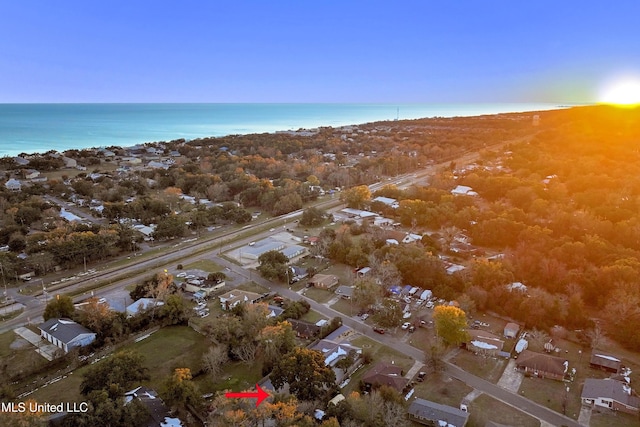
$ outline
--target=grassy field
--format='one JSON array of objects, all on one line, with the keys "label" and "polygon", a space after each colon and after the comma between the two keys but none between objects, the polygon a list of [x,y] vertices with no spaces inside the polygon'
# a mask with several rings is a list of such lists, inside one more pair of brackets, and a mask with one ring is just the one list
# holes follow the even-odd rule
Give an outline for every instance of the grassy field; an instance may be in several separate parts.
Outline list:
[{"label": "grassy field", "polygon": [[512,407],[490,397],[486,395],[481,395],[474,400],[469,406],[470,417],[468,426],[473,427],[484,427],[488,421],[492,421],[496,423],[507,425],[523,427],[536,427],[540,426],[540,421]]},{"label": "grassy field", "polygon": [[473,390],[473,389],[462,382],[458,380],[450,378],[445,375],[428,376],[425,381],[416,383],[414,396],[417,397],[458,408],[460,404],[466,395]]},{"label": "grassy field", "polygon": [[195,379],[196,384],[198,384],[200,390],[203,394],[217,391],[228,390],[239,391],[254,388],[256,383],[262,378],[262,360],[256,359],[250,364],[239,362],[228,363],[225,367],[219,378],[214,380],[211,376],[204,374]]},{"label": "grassy field", "polygon": [[454,357],[450,361],[466,371],[493,383],[497,383],[501,376],[508,361],[503,358],[487,357],[480,355],[476,355],[467,351],[461,351]]},{"label": "grassy field", "polygon": [[268,289],[264,288],[263,286],[259,285],[252,281],[250,282],[246,282],[238,286],[238,289],[250,292],[261,294],[268,292]]},{"label": "grassy field", "polygon": [[590,427],[608,427],[612,426],[621,427],[637,427],[640,423],[638,416],[632,416],[634,415],[618,412],[610,411],[598,412],[594,410],[592,413],[590,420]]},{"label": "grassy field", "polygon": [[305,321],[316,324],[315,323],[322,319],[326,318],[314,310],[311,310],[299,319]]},{"label": "grassy field", "polygon": [[333,292],[324,289],[312,288],[305,289],[304,295],[310,298],[319,303],[326,303],[332,298],[336,296]]},{"label": "grassy field", "polygon": [[[180,326],[163,328],[141,341],[122,347],[117,351],[130,350],[136,351],[145,356],[144,366],[148,368],[151,378],[145,385],[158,390],[162,387],[163,381],[178,367],[189,367],[192,373],[196,373],[201,367],[201,359],[209,344],[205,338],[188,327]],[[66,378],[42,388],[38,390],[30,396],[40,402],[58,403],[67,401],[71,402],[81,400],[79,389],[84,374],[89,367],[85,366],[76,370]]]}]

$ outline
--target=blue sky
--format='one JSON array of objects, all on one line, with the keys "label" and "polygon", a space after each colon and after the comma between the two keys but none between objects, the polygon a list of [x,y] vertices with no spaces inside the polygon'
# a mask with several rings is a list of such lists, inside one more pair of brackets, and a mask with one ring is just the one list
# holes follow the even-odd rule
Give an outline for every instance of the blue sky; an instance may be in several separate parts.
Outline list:
[{"label": "blue sky", "polygon": [[607,81],[624,74],[640,75],[640,37],[637,32],[640,1],[617,1],[608,6],[601,2],[567,1],[384,1],[242,1],[86,1],[21,1],[3,1],[0,17],[0,102],[419,102],[596,102],[599,88]]}]

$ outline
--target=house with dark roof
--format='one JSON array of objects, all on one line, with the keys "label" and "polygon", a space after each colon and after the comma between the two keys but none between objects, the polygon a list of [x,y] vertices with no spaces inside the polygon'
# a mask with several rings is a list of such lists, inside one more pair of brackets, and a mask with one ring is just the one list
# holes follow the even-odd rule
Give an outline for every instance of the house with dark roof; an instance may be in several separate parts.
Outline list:
[{"label": "house with dark roof", "polygon": [[549,378],[563,381],[568,365],[565,359],[545,354],[533,352],[534,351],[525,350],[517,357],[516,364],[517,369],[534,376],[542,378]]},{"label": "house with dark roof", "polygon": [[298,338],[308,339],[313,337],[319,334],[321,330],[320,326],[305,321],[293,319],[286,319],[292,325],[292,329],[295,333]]},{"label": "house with dark roof", "polygon": [[463,427],[467,424],[469,417],[469,413],[453,407],[432,402],[424,399],[416,398],[411,404],[408,409],[409,419],[416,422],[427,425],[432,426]]},{"label": "house with dark roof", "polygon": [[338,277],[335,275],[320,274],[316,274],[307,282],[312,286],[318,288],[325,289],[329,289],[337,285],[338,285]]},{"label": "house with dark roof", "polygon": [[618,358],[610,354],[603,352],[599,350],[594,350],[591,356],[590,363],[590,367],[600,369],[610,372],[614,373],[618,373],[622,366],[622,361]]},{"label": "house with dark roof", "polygon": [[353,295],[354,288],[350,286],[341,285],[336,289],[335,293],[344,299],[350,299]]},{"label": "house with dark roof", "polygon": [[588,378],[585,381],[581,396],[582,402],[585,405],[611,409],[611,410],[620,411],[632,414],[637,414],[640,410],[640,399],[634,395],[629,385],[625,382],[612,379],[598,379]]},{"label": "house with dark roof", "polygon": [[60,348],[66,353],[75,347],[82,347],[90,344],[96,339],[96,334],[83,326],[69,319],[52,318],[43,323],[39,327],[42,338],[50,342]]},{"label": "house with dark roof", "polygon": [[148,412],[148,416],[144,423],[141,424],[141,426],[151,427],[182,426],[182,422],[177,418],[169,418],[170,411],[159,396],[156,391],[143,386],[141,386],[125,393],[125,404],[128,404],[132,401],[137,399],[144,405]]},{"label": "house with dark roof", "polygon": [[391,387],[401,393],[410,381],[402,375],[404,374],[400,367],[396,365],[383,362],[379,362],[370,369],[363,375],[362,380],[365,385],[370,388],[376,388],[382,386],[382,385]]}]

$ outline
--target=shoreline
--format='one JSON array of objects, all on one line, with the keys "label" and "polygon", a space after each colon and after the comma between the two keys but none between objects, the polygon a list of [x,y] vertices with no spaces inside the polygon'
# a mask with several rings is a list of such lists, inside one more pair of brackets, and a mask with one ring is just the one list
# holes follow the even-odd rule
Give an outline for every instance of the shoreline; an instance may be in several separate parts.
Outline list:
[{"label": "shoreline", "polygon": [[407,104],[197,104],[183,103],[161,104],[150,103],[130,104],[96,104],[0,104],[0,157],[27,154],[42,154],[52,150],[59,151],[93,149],[104,147],[128,147],[140,144],[165,142],[178,139],[189,141],[194,139],[282,132],[323,127],[361,126],[368,123],[437,118],[467,117],[564,109],[571,106],[554,103]]}]

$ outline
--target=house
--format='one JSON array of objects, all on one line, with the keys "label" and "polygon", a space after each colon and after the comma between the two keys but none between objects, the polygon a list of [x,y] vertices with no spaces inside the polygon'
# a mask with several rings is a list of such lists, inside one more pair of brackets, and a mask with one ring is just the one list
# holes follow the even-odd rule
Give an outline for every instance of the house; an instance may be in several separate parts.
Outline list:
[{"label": "house", "polygon": [[505,338],[516,338],[521,327],[517,324],[512,322],[510,322],[505,325],[503,334]]},{"label": "house", "polygon": [[177,418],[169,418],[170,410],[166,406],[155,390],[154,390],[141,386],[125,393],[125,405],[136,399],[140,401],[144,405],[148,412],[148,417],[142,425],[149,427],[166,426],[177,427],[182,426],[182,422]]},{"label": "house", "polygon": [[411,233],[407,233],[403,239],[402,238],[402,243],[403,243],[407,244],[421,241],[422,237],[422,236],[417,234]]},{"label": "house", "polygon": [[603,352],[598,350],[594,350],[591,356],[590,363],[591,368],[597,368],[614,373],[618,373],[622,367],[622,361],[618,358],[612,355]]},{"label": "house", "polygon": [[11,178],[4,184],[8,191],[17,192],[21,191],[22,184],[21,181],[17,180],[18,179]]},{"label": "house", "polygon": [[453,407],[432,402],[424,399],[416,398],[409,407],[408,412],[410,420],[423,424],[431,426],[463,427],[467,424],[469,417],[469,413]]},{"label": "house", "polygon": [[607,408],[616,411],[620,411],[632,414],[638,414],[640,407],[640,399],[632,393],[631,387],[627,383],[611,379],[598,379],[588,378],[585,381],[581,397],[583,405]]},{"label": "house", "polygon": [[337,285],[339,281],[336,275],[317,274],[308,281],[309,285],[317,288],[325,289],[329,289]]},{"label": "house", "polygon": [[286,319],[292,325],[292,329],[295,333],[298,338],[308,339],[313,337],[319,334],[321,330],[320,326],[305,321],[293,319]]},{"label": "house", "polygon": [[126,307],[126,313],[127,317],[131,317],[139,313],[150,309],[154,307],[158,307],[164,305],[164,302],[160,301],[156,301],[155,299],[151,298],[141,298]]},{"label": "house", "polygon": [[480,330],[468,329],[469,339],[465,344],[467,350],[477,353],[492,355],[496,355],[501,352],[504,345],[504,342],[497,336],[489,332]]},{"label": "house", "polygon": [[261,295],[251,292],[239,290],[235,289],[219,296],[219,299],[223,310],[229,310],[231,309],[240,303],[252,304],[257,301],[261,299]]},{"label": "house", "polygon": [[451,191],[452,196],[453,195],[459,195],[476,196],[479,194],[470,187],[461,185],[459,185]]},{"label": "house", "polygon": [[268,311],[267,318],[271,318],[276,317],[280,315],[284,312],[283,308],[271,305],[267,306]]},{"label": "house", "polygon": [[521,282],[513,282],[511,283],[506,285],[507,290],[511,292],[515,291],[523,293],[527,293],[527,286],[525,285]]},{"label": "house", "polygon": [[386,197],[378,196],[373,199],[372,202],[378,202],[383,204],[394,209],[398,209],[399,205],[398,201],[395,199]]},{"label": "house", "polygon": [[62,160],[66,168],[75,168],[79,165],[77,165],[77,161],[75,159],[64,156],[63,155]]},{"label": "house", "polygon": [[308,270],[305,268],[297,266],[291,266],[289,267],[291,274],[291,280],[292,282],[296,282],[308,277]]},{"label": "house", "polygon": [[365,385],[370,388],[376,388],[383,385],[391,387],[398,391],[401,394],[409,382],[409,379],[404,377],[402,369],[396,365],[383,362],[379,362],[370,369],[363,375],[362,380]]},{"label": "house", "polygon": [[335,293],[344,299],[350,299],[353,295],[354,288],[349,286],[341,285],[336,289]]},{"label": "house", "polygon": [[24,175],[25,179],[29,179],[31,180],[39,177],[40,176],[40,172],[38,170],[32,169],[28,169],[24,171]]},{"label": "house", "polygon": [[183,288],[186,292],[190,292],[194,293],[199,292],[205,296],[208,296],[212,293],[223,289],[226,285],[226,281],[217,281],[193,279],[189,279],[182,284]]},{"label": "house", "polygon": [[563,381],[568,365],[565,359],[540,353],[533,352],[529,350],[525,350],[517,357],[516,364],[517,369],[537,377],[544,378],[549,378]]},{"label": "house", "polygon": [[322,340],[321,340],[310,349],[321,352],[325,360],[325,365],[332,368],[336,377],[336,383],[340,384],[346,375],[346,373],[344,369],[336,367],[339,361],[348,357],[351,356],[354,361],[358,359],[362,353],[362,349],[345,342],[338,342],[327,338]]},{"label": "house", "polygon": [[369,267],[365,267],[356,271],[356,276],[360,278],[363,277],[365,277],[371,270],[371,268]]},{"label": "house", "polygon": [[83,326],[69,319],[52,318],[43,323],[39,327],[42,338],[50,342],[60,348],[67,354],[72,348],[86,346],[92,343],[96,339],[96,334]]}]

